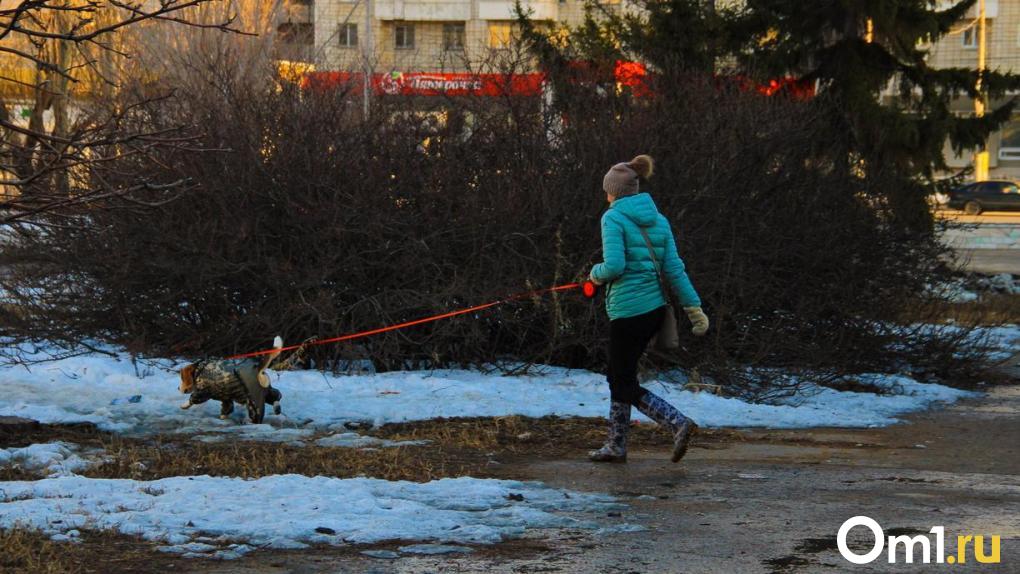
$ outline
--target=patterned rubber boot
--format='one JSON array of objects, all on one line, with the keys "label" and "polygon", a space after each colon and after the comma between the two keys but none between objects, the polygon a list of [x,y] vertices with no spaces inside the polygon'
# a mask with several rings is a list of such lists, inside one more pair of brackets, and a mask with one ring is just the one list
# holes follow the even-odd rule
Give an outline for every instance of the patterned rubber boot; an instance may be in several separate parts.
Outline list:
[{"label": "patterned rubber boot", "polygon": [[613,401],[611,405],[609,419],[609,427],[607,443],[599,449],[589,452],[589,459],[594,462],[612,462],[621,463],[626,462],[627,452],[627,437],[630,428],[631,410],[631,404]]},{"label": "patterned rubber boot", "polygon": [[674,463],[679,461],[685,455],[692,437],[696,434],[698,427],[692,420],[686,417],[662,398],[650,392],[646,392],[636,407],[648,417],[671,432],[674,438],[674,446],[671,459]]}]

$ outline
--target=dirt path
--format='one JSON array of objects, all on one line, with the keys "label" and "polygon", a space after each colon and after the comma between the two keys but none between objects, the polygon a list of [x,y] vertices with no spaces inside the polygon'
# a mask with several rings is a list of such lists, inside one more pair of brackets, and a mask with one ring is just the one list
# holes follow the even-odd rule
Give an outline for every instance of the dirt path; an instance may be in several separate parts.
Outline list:
[{"label": "dirt path", "polygon": [[947,528],[947,553],[954,553],[956,534],[1000,534],[1002,558],[999,565],[955,565],[953,572],[1020,572],[1020,386],[1002,386],[980,398],[959,403],[947,409],[912,416],[907,422],[893,427],[867,430],[744,431],[692,450],[682,465],[670,465],[661,450],[651,451],[635,445],[628,465],[592,465],[582,461],[583,452],[571,459],[537,460],[513,467],[506,475],[535,479],[563,488],[614,493],[631,505],[616,521],[643,525],[648,531],[595,537],[588,533],[563,532],[550,539],[519,542],[461,557],[407,557],[394,560],[373,559],[349,552],[320,555],[304,553],[219,564],[185,562],[181,572],[222,573],[390,572],[399,573],[452,572],[655,572],[727,573],[784,572],[921,572],[944,566],[885,563],[885,556],[867,566],[853,566],[835,550],[835,534],[845,519],[862,514],[876,519],[890,534],[925,533],[938,524]]},{"label": "dirt path", "polygon": [[[652,572],[741,572],[892,571],[889,563],[874,562],[871,567],[851,566],[835,551],[834,536],[843,521],[860,513],[872,517],[886,528],[925,532],[939,524],[951,533],[1003,535],[1003,564],[973,569],[984,572],[1020,572],[1020,393],[1020,387],[999,388],[985,398],[938,412],[913,417],[910,424],[870,431],[748,432],[746,442],[728,444],[717,450],[696,450],[680,473],[661,462],[661,456],[642,453],[626,468],[584,468],[565,462],[538,463],[531,469],[536,478],[565,486],[615,492],[636,492],[669,499],[633,500],[633,512],[646,514],[650,532],[608,539],[582,556],[596,570]],[[899,565],[895,572],[923,571],[926,567]]]}]

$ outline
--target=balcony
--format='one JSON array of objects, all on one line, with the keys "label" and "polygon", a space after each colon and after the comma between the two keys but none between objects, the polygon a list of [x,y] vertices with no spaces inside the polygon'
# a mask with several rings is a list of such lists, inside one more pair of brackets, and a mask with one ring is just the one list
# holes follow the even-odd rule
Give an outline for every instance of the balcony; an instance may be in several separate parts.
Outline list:
[{"label": "balcony", "polygon": [[375,16],[380,20],[433,21],[466,21],[472,19],[472,0],[460,0],[430,1],[378,0],[374,5]]},{"label": "balcony", "polygon": [[[502,0],[501,1],[479,0],[478,4],[479,8],[478,17],[483,20],[511,20],[516,18],[515,7],[515,2]],[[556,20],[558,16],[559,1],[551,0],[530,1],[524,0],[520,3],[526,12],[531,11],[531,19],[536,20]]]},{"label": "balcony", "polygon": [[[986,0],[986,18],[997,18],[999,13],[999,0]],[[979,15],[979,2],[975,2],[974,6],[969,9],[964,17],[968,19],[976,19]],[[937,10],[944,10],[949,8],[956,4],[959,0],[941,0],[937,6]]]}]

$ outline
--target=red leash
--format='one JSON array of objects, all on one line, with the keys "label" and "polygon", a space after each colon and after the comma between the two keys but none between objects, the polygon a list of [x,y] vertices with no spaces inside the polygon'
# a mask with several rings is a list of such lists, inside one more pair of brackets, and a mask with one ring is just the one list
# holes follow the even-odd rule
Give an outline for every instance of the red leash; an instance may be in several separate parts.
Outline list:
[{"label": "red leash", "polygon": [[239,359],[260,356],[272,353],[294,350],[304,346],[322,345],[346,341],[370,336],[466,314],[483,310],[517,300],[531,298],[549,293],[581,288],[585,297],[593,298],[597,289],[591,281],[582,283],[574,283],[543,289],[515,294],[497,301],[406,322],[398,324],[322,340],[315,340],[307,343],[257,351],[248,353],[229,356],[225,359]]}]

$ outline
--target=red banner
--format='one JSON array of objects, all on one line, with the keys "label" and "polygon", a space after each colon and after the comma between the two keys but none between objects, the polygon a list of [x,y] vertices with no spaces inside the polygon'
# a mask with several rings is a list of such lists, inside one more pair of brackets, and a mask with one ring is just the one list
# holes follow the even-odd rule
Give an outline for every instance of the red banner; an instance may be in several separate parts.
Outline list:
[{"label": "red banner", "polygon": [[[545,76],[539,73],[523,74],[486,74],[407,72],[393,72],[372,75],[372,92],[377,95],[464,96],[540,96]],[[363,73],[341,72],[314,72],[306,75],[301,83],[303,87],[317,89],[328,89],[344,86],[361,89]]]},{"label": "red banner", "polygon": [[[508,74],[437,73],[421,72],[392,72],[372,75],[372,91],[376,95],[429,96],[479,96],[486,97],[511,96],[541,96],[546,77],[542,73]],[[616,61],[612,71],[603,71],[604,79],[594,72],[585,73],[588,67],[585,62],[577,62],[572,66],[581,74],[573,81],[602,83],[611,82],[618,88],[626,87],[636,97],[653,97],[655,93],[652,84],[653,76],[642,63],[629,61]],[[763,85],[743,76],[716,76],[716,81],[734,84],[745,90],[753,90],[765,96],[784,95],[798,99],[809,99],[815,95],[813,83],[799,81],[793,78],[778,78]],[[358,91],[362,90],[362,73],[341,71],[310,72],[302,77],[301,84],[303,88],[320,89],[336,89],[343,86]]]}]

